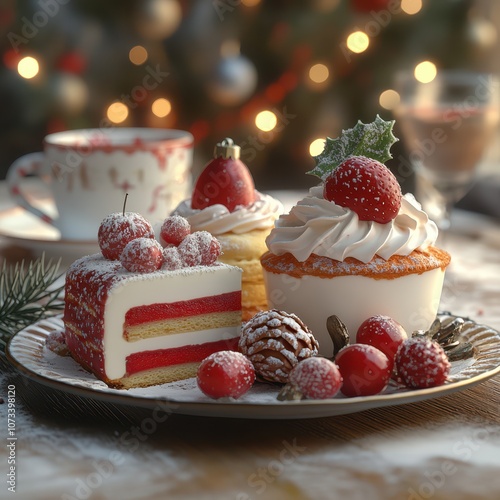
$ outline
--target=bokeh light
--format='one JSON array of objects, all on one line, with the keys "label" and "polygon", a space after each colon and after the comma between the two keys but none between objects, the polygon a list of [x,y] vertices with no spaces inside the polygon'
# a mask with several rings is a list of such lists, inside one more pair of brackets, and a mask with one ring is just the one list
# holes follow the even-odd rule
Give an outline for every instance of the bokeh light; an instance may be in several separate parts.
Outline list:
[{"label": "bokeh light", "polygon": [[20,76],[26,79],[31,79],[35,77],[39,72],[39,63],[35,58],[31,57],[24,57],[19,61],[18,65],[17,70]]},{"label": "bokeh light", "polygon": [[148,53],[144,46],[140,46],[142,45],[137,45],[132,48],[129,52],[129,58],[132,63],[136,65],[140,65],[147,61],[148,57]]},{"label": "bokeh light", "polygon": [[422,0],[401,0],[401,7],[402,11],[409,15],[414,15],[418,13],[422,8]]},{"label": "bokeh light", "polygon": [[326,81],[329,77],[329,70],[327,66],[323,64],[319,63],[310,67],[309,72],[309,79],[315,83],[322,83]]},{"label": "bokeh light", "polygon": [[113,123],[119,124],[125,121],[128,117],[129,111],[126,105],[120,102],[113,102],[107,109],[106,115],[109,120]]},{"label": "bokeh light", "polygon": [[355,31],[348,36],[346,42],[348,49],[355,53],[361,53],[367,50],[369,46],[370,41],[368,35],[362,31]]},{"label": "bokeh light", "polygon": [[388,110],[392,110],[396,108],[400,101],[400,97],[399,93],[392,89],[387,89],[380,94],[379,99],[379,103],[381,107]]},{"label": "bokeh light", "polygon": [[248,7],[252,7],[256,6],[261,3],[261,0],[241,0],[241,3],[246,6]]},{"label": "bokeh light", "polygon": [[172,107],[171,103],[168,99],[164,98],[157,98],[153,103],[151,107],[153,114],[161,118],[166,116],[171,113]]},{"label": "bokeh light", "polygon": [[417,80],[422,83],[428,83],[434,80],[437,74],[437,69],[435,64],[430,61],[423,61],[415,66],[414,75]]},{"label": "bokeh light", "polygon": [[265,110],[258,113],[255,120],[256,127],[265,132],[273,130],[277,124],[277,118],[273,111]]},{"label": "bokeh light", "polygon": [[325,145],[325,139],[323,138],[317,138],[310,143],[309,148],[309,154],[314,157],[317,156],[323,152]]}]

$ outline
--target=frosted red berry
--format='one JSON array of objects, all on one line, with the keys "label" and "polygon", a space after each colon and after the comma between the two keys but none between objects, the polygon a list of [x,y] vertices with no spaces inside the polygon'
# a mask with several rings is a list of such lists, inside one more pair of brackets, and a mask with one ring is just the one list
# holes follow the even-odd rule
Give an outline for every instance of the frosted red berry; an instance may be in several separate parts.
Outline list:
[{"label": "frosted red berry", "polygon": [[332,171],[325,181],[323,194],[325,199],[352,210],[356,213],[361,221],[374,221],[380,223],[387,223],[394,219],[400,210],[402,194],[400,186],[394,174],[384,165],[376,160],[362,156],[351,156]]},{"label": "frosted red berry", "polygon": [[215,399],[226,397],[238,398],[247,392],[252,386],[255,380],[255,371],[251,362],[241,353],[234,351],[219,351],[205,358],[200,365],[197,374],[197,383],[201,391],[206,395]]},{"label": "frosted red berry", "polygon": [[207,231],[198,231],[188,235],[181,243],[178,248],[181,257],[187,266],[208,265],[213,264],[221,253],[220,242]]},{"label": "frosted red berry", "polygon": [[391,376],[392,371],[387,356],[378,349],[370,345],[362,344],[352,344],[341,349],[335,358],[335,362],[339,368],[343,381],[341,392],[348,397],[374,395],[383,391],[386,387]]},{"label": "frosted red berry", "polygon": [[105,258],[109,260],[119,260],[123,250],[129,242],[138,238],[154,238],[154,232],[150,223],[143,217],[139,214],[132,212],[118,212],[110,214],[103,219],[98,231],[98,242],[102,253]]},{"label": "frosted red berry", "polygon": [[191,205],[193,209],[202,209],[216,204],[220,204],[224,206],[231,212],[235,210],[238,206],[248,206],[256,201],[256,194],[254,182],[251,173],[243,162],[238,159],[217,157],[207,164],[197,180],[192,196]]},{"label": "frosted red berry", "polygon": [[214,236],[209,233],[205,231],[200,231],[195,234],[198,240],[198,245],[199,251],[201,255],[201,265],[210,265],[214,263],[221,254],[221,247],[220,243]]},{"label": "frosted red berry", "polygon": [[182,241],[185,237],[191,233],[191,228],[189,223],[187,219],[181,216],[177,215],[173,215],[165,219],[161,227],[160,234],[161,239],[166,245],[171,244],[178,246]]},{"label": "frosted red berry", "polygon": [[162,270],[176,270],[185,267],[184,261],[182,259],[177,247],[172,245],[167,247],[163,249],[163,259]]},{"label": "frosted red berry", "polygon": [[388,359],[392,370],[394,363],[394,359],[399,347],[408,337],[404,328],[395,320],[388,316],[378,315],[369,318],[362,323],[358,329],[355,342],[359,343],[372,345],[384,353]]},{"label": "frosted red berry", "polygon": [[441,385],[446,381],[450,371],[451,365],[442,347],[437,343],[429,339],[423,338],[410,338],[401,345],[398,351],[395,359],[398,376],[407,387],[416,389],[433,387]]},{"label": "frosted red berry", "polygon": [[292,370],[289,375],[289,383],[295,384],[303,396],[309,399],[325,399],[334,397],[340,389],[342,384],[342,377],[338,368],[333,362],[325,358],[319,357],[310,357],[298,363]]},{"label": "frosted red berry", "polygon": [[159,242],[154,239],[148,238],[138,238],[131,241],[125,246],[120,259],[122,265],[127,271],[138,273],[146,273],[158,270],[163,265],[163,249]]}]

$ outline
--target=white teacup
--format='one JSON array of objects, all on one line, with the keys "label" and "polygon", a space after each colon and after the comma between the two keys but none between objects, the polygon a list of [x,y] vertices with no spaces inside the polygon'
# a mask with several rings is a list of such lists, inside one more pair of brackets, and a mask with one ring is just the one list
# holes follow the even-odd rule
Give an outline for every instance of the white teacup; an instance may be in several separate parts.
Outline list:
[{"label": "white teacup", "polygon": [[[44,140],[44,151],[23,156],[12,164],[7,174],[8,189],[16,203],[58,229],[63,239],[82,240],[95,240],[101,220],[109,213],[121,211],[126,193],[128,193],[126,210],[140,213],[153,224],[158,224],[184,199],[190,196],[191,184],[191,171],[193,151],[193,136],[187,132],[178,130],[143,128],[115,128],[111,129],[86,129],[61,132],[48,135]],[[37,175],[49,188],[59,215],[53,218],[32,205],[23,192],[22,181],[27,175]]]}]

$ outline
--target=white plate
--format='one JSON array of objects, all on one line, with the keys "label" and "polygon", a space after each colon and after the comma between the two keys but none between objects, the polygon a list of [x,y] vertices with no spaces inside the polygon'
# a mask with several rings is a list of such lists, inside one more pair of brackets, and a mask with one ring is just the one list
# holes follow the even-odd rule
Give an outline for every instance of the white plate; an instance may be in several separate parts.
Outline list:
[{"label": "white plate", "polygon": [[13,207],[0,212],[0,237],[7,239],[10,243],[32,251],[37,255],[44,253],[50,256],[65,257],[72,260],[85,255],[96,253],[99,249],[97,241],[83,240],[71,240],[61,238],[60,232],[55,228],[50,225],[43,222],[35,216],[20,207]]},{"label": "white plate", "polygon": [[45,346],[46,340],[51,331],[62,329],[63,325],[61,317],[56,317],[47,320],[43,320],[21,331],[12,338],[7,347],[7,355],[11,363],[25,376],[44,385],[72,394],[107,402],[152,409],[158,408],[181,414],[220,417],[263,419],[286,419],[320,417],[347,414],[378,407],[405,404],[438,397],[468,388],[500,372],[500,334],[489,327],[467,320],[460,338],[472,343],[476,349],[476,356],[465,361],[453,362],[449,382],[441,386],[427,389],[413,390],[390,387],[382,394],[366,397],[345,398],[341,396],[325,400],[280,401],[276,399],[280,387],[257,382],[250,391],[239,399],[212,400],[202,394],[196,384],[196,379],[191,379],[152,387],[126,390],[111,389],[82,368],[72,358],[56,355]]}]

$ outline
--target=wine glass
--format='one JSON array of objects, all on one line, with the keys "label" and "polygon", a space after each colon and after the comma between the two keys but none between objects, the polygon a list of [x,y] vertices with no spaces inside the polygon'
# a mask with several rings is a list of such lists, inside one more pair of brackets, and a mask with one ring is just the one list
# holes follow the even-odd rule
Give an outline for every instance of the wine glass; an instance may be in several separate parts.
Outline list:
[{"label": "wine glass", "polygon": [[463,197],[473,184],[478,165],[496,134],[500,117],[500,86],[498,78],[490,74],[451,70],[440,70],[432,82],[424,83],[418,82],[412,73],[399,73],[396,79],[396,89],[400,96],[400,101],[394,111],[400,130],[405,141],[409,161],[414,168],[416,176],[416,194],[424,209],[443,231],[450,228],[450,211],[454,203]]}]

